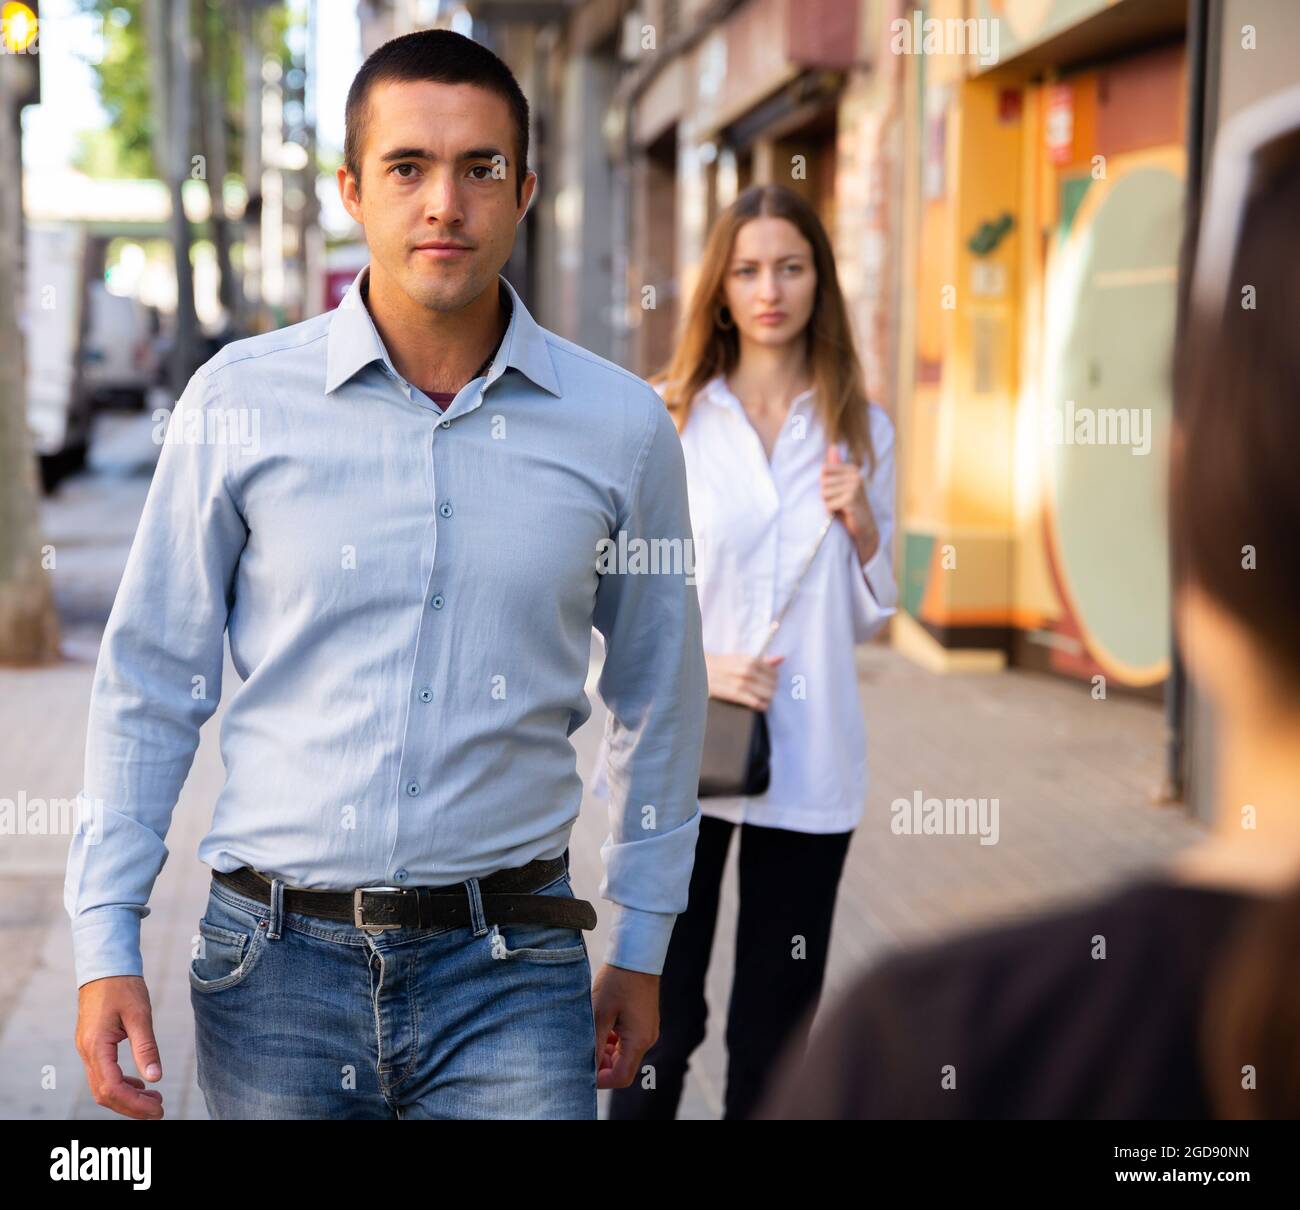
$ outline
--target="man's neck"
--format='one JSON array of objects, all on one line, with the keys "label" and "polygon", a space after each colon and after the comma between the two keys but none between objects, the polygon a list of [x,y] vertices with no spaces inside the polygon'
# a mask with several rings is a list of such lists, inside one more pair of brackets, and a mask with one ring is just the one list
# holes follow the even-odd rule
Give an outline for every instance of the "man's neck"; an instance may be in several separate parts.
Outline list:
[{"label": "man's neck", "polygon": [[386,288],[382,279],[376,281],[371,270],[363,281],[362,297],[395,368],[407,380],[426,393],[457,392],[475,376],[477,370],[499,344],[509,320],[509,311],[501,296],[499,280],[459,311],[437,312],[416,304],[400,290]]}]

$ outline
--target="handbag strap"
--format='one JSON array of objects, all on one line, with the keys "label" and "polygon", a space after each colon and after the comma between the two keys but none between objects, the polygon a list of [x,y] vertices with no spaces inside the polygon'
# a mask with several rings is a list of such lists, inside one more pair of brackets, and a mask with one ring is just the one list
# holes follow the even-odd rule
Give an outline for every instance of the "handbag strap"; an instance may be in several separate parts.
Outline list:
[{"label": "handbag strap", "polygon": [[806,558],[783,605],[771,622],[768,634],[755,658],[761,658],[775,636],[780,625],[794,600],[803,579],[832,525],[834,520],[834,515],[828,515],[809,554]]}]

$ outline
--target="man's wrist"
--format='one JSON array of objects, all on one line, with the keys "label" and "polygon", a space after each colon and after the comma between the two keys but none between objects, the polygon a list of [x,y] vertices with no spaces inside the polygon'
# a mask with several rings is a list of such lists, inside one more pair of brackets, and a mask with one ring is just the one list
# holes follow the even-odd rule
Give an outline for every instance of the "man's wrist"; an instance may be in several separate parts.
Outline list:
[{"label": "man's wrist", "polygon": [[611,962],[602,962],[604,968],[616,971],[623,975],[634,975],[640,978],[658,980],[662,978],[661,974],[642,971],[638,970]]}]

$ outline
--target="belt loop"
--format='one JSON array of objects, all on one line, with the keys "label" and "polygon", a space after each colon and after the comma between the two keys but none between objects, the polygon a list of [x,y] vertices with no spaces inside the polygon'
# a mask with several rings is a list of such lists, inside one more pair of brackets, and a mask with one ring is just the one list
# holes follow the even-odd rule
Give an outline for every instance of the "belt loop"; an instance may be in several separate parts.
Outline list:
[{"label": "belt loop", "polygon": [[479,936],[487,932],[488,928],[482,903],[479,881],[478,877],[471,877],[465,881],[469,903],[472,929],[475,936]]},{"label": "belt loop", "polygon": [[270,922],[267,939],[280,940],[283,914],[283,894],[285,882],[278,878],[273,878],[271,882],[270,899]]}]

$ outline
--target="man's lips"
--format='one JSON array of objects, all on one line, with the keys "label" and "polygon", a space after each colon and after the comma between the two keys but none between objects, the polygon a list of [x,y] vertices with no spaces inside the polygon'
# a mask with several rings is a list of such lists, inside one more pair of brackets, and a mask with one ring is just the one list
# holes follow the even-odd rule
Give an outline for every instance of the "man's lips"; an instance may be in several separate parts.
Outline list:
[{"label": "man's lips", "polygon": [[452,258],[466,254],[471,250],[470,246],[441,241],[432,241],[416,246],[415,251],[420,254],[434,258]]}]

